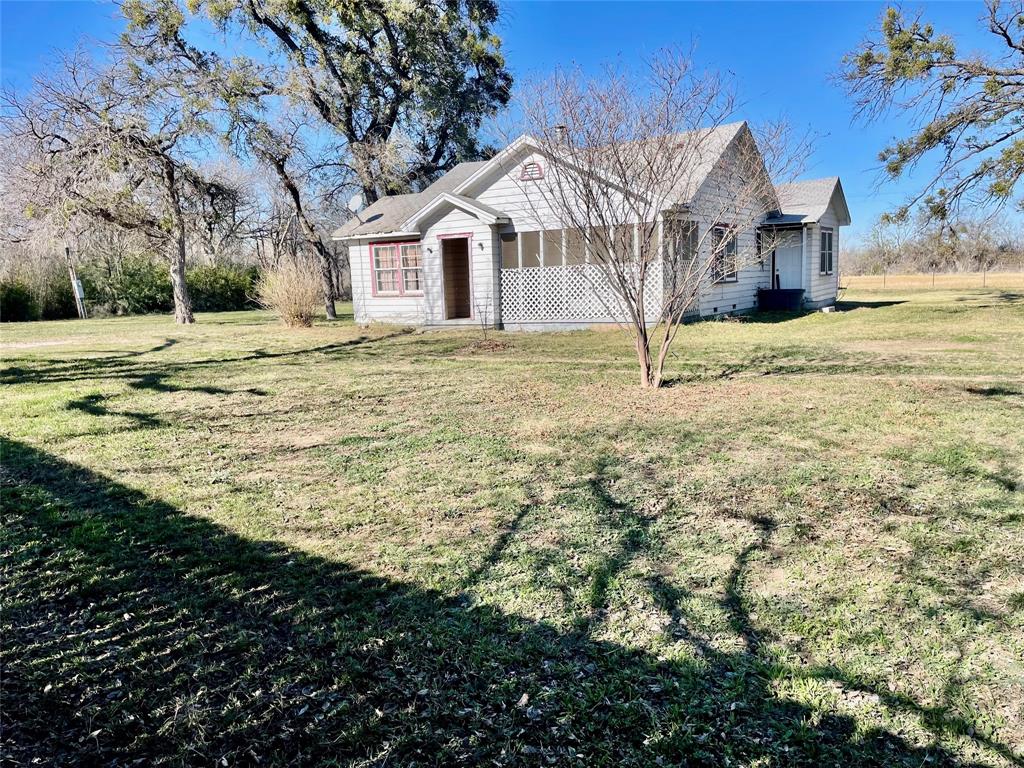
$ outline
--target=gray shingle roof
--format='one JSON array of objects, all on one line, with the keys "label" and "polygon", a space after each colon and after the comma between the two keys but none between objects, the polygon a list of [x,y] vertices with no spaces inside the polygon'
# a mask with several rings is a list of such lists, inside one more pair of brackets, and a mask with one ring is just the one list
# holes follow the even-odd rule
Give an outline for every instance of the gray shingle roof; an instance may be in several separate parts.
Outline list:
[{"label": "gray shingle roof", "polygon": [[696,165],[688,173],[674,193],[678,203],[685,204],[691,203],[701,186],[711,173],[729,145],[747,126],[745,120],[694,131],[698,138],[694,140],[695,153],[694,158]]},{"label": "gray shingle roof", "polygon": [[777,191],[781,207],[782,218],[796,222],[815,222],[820,220],[827,210],[839,181],[837,176],[836,176],[777,185]]},{"label": "gray shingle roof", "polygon": [[460,163],[420,193],[389,196],[381,198],[359,213],[358,219],[354,217],[340,226],[333,234],[334,238],[385,233],[394,231],[413,214],[439,194],[451,191],[482,166],[486,161]]}]

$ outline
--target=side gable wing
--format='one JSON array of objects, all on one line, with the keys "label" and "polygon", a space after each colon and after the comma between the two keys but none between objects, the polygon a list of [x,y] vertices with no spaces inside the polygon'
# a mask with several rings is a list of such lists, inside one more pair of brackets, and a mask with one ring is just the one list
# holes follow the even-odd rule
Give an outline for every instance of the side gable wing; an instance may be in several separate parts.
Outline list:
[{"label": "side gable wing", "polygon": [[850,212],[840,180],[837,176],[835,185],[830,200],[830,205],[835,210],[840,226],[849,226],[852,222]]},{"label": "side gable wing", "polygon": [[700,182],[696,189],[689,194],[687,202],[693,202],[703,195],[708,194],[716,183],[720,183],[722,175],[728,172],[726,164],[739,161],[753,164],[752,172],[760,175],[764,192],[763,202],[765,211],[773,211],[780,210],[779,198],[775,187],[772,183],[761,152],[747,122],[742,122],[717,156],[707,173]]}]

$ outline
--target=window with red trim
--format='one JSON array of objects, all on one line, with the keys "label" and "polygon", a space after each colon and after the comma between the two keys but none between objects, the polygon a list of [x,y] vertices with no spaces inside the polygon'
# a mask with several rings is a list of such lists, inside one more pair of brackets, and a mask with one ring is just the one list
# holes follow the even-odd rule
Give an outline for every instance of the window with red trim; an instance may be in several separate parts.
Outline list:
[{"label": "window with red trim", "polygon": [[376,294],[381,295],[423,294],[422,255],[421,243],[414,243],[397,243],[374,245],[372,257],[373,278]]}]

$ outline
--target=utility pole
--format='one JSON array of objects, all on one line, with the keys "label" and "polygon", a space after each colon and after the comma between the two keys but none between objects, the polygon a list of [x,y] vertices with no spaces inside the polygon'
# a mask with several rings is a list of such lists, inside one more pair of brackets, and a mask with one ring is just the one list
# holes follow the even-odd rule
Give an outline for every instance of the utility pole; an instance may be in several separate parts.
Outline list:
[{"label": "utility pole", "polygon": [[84,292],[82,284],[78,278],[72,261],[70,247],[65,245],[65,256],[71,284],[73,292],[75,298],[76,308],[79,318],[86,319],[87,315],[84,299]]}]

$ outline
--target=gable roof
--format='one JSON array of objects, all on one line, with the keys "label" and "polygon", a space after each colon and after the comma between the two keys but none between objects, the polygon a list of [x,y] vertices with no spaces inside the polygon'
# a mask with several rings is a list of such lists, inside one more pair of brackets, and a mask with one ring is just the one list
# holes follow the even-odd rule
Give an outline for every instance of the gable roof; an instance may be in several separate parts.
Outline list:
[{"label": "gable roof", "polygon": [[460,163],[421,192],[415,193],[382,197],[359,213],[358,218],[354,217],[344,223],[332,233],[332,237],[337,239],[388,233],[397,233],[406,221],[434,199],[442,194],[450,192],[486,163],[486,161]]},{"label": "gable roof", "polygon": [[780,202],[781,216],[769,217],[772,222],[811,223],[818,222],[834,202],[840,225],[848,225],[852,222],[839,177],[835,176],[824,178],[807,180],[778,185],[777,190]]},{"label": "gable roof", "polygon": [[418,210],[407,218],[402,224],[403,229],[412,230],[419,226],[422,220],[445,205],[458,208],[475,216],[486,224],[508,223],[509,219],[505,214],[492,207],[472,198],[447,192],[443,192],[434,197]]},{"label": "gable roof", "polygon": [[[423,219],[443,205],[450,205],[466,211],[489,223],[502,223],[508,219],[503,213],[465,194],[481,180],[497,169],[502,170],[523,150],[542,151],[539,142],[529,135],[522,135],[488,161],[462,162],[421,192],[380,198],[356,217],[341,225],[333,234],[334,239],[347,239],[379,235],[415,237],[419,234],[417,228]],[[813,223],[820,220],[831,205],[835,208],[840,225],[848,225],[850,221],[849,209],[838,176],[776,185],[780,214],[768,217],[768,223],[779,224]],[[700,130],[704,135],[699,140],[700,155],[695,168],[670,196],[679,204],[685,205],[691,202],[737,137],[750,132],[746,122],[741,121]]]},{"label": "gable roof", "polygon": [[698,130],[702,136],[696,146],[700,149],[696,167],[683,181],[681,186],[672,193],[677,199],[677,204],[685,205],[691,203],[733,141],[747,128],[746,120]]},{"label": "gable roof", "polygon": [[[709,128],[699,129],[694,132],[700,137],[697,143],[700,155],[695,169],[687,178],[680,189],[672,194],[678,198],[676,203],[685,204],[690,202],[732,142],[748,126],[745,120]],[[532,136],[525,134],[519,137],[503,150],[481,165],[452,191],[457,194],[464,194],[478,182],[496,169],[503,169],[521,150],[544,151],[540,143]],[[609,183],[616,184],[614,179],[609,178]],[[679,133],[680,138],[689,134]]]}]

